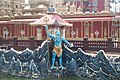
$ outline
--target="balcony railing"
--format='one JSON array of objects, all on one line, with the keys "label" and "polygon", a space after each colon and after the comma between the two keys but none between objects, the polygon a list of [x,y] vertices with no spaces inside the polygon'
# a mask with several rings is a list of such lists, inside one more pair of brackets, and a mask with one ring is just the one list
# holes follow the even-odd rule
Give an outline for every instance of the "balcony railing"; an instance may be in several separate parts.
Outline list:
[{"label": "balcony railing", "polygon": [[[82,40],[69,40],[70,43],[73,43],[74,46],[70,49],[77,50],[78,48],[82,48],[84,51],[89,50],[96,51],[100,50],[104,50],[108,52],[120,52],[120,42],[111,41],[113,40],[110,38],[106,41],[90,41],[86,38],[83,39],[85,40],[80,41]],[[14,48],[16,50],[21,50],[19,51],[24,50],[27,48],[28,48],[32,50],[36,49],[36,48],[42,44],[43,40],[36,40],[32,39],[28,40],[17,40],[16,38],[12,40],[5,40],[1,39],[0,42],[0,48],[3,49],[5,49],[3,48],[10,50],[8,49]]]}]

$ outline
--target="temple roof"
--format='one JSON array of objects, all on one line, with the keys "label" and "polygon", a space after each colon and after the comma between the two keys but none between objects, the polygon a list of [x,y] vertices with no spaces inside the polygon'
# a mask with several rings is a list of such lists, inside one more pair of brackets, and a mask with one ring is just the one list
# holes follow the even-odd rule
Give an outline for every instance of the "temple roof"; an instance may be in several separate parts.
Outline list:
[{"label": "temple roof", "polygon": [[73,22],[76,21],[74,22],[79,21],[112,21],[113,17],[98,17],[94,18],[73,18],[63,19],[65,20],[69,22],[69,21]]},{"label": "temple roof", "polygon": [[33,26],[40,25],[51,25],[64,26],[71,26],[73,25],[69,23],[56,14],[50,14],[46,15],[42,17],[38,20],[37,20],[34,22],[29,24]]}]

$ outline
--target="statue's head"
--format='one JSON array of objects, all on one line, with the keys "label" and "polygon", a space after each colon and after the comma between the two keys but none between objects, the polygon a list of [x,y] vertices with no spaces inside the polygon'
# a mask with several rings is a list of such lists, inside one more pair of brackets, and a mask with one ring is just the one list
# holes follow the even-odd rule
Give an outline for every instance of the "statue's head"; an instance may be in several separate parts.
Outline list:
[{"label": "statue's head", "polygon": [[60,30],[56,30],[55,35],[59,37],[60,35]]}]

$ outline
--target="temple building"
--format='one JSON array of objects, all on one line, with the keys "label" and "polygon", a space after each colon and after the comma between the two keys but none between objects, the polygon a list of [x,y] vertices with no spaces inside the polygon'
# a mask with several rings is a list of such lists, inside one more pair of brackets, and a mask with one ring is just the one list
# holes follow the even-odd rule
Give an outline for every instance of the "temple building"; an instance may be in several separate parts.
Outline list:
[{"label": "temple building", "polygon": [[59,12],[63,11],[64,13],[64,11],[69,12],[77,12],[75,11],[82,12],[86,12],[86,11],[90,12],[105,11],[110,11],[110,0],[57,0],[59,1],[52,0],[51,4],[52,2],[53,4],[58,11]]},{"label": "temple building", "polygon": [[[13,15],[12,16],[4,11],[6,13],[3,15],[8,15],[11,17],[7,18],[2,16],[0,19],[0,38],[5,39],[13,39],[13,37],[18,37],[19,40],[27,40],[32,37],[34,37],[34,39],[41,40],[46,39],[46,34],[43,26],[39,25],[35,26],[28,25],[31,23],[39,19],[47,14],[48,9],[52,4],[55,9],[56,15],[60,16],[58,17],[54,17],[57,19],[60,17],[64,20],[68,22],[74,26],[72,26],[62,28],[62,32],[66,33],[64,35],[67,39],[72,40],[83,40],[84,37],[86,37],[90,39],[91,40],[97,40],[95,39],[102,40],[106,40],[107,38],[116,36],[116,37],[120,38],[120,34],[118,30],[120,26],[119,23],[120,18],[119,17],[119,13],[115,14],[117,15],[116,19],[115,16],[109,11],[109,7],[107,7],[109,4],[109,0],[95,0],[93,3],[93,0],[77,0],[77,3],[76,0],[68,0],[70,1],[64,0],[59,0],[56,2],[53,0],[54,3],[51,2],[51,0],[28,0],[30,1],[26,4],[24,4],[24,8],[22,9],[21,9],[23,13],[19,13],[19,11],[15,11],[15,14]],[[51,31],[49,32],[53,33],[55,29],[53,28],[55,27],[51,27],[50,29]],[[116,26],[117,24],[117,27],[114,27],[113,25],[113,21]],[[85,6],[86,5],[82,2],[87,3],[87,7],[85,8]],[[21,1],[22,3],[22,0],[18,0],[16,1]],[[88,4],[89,2],[89,6]],[[85,10],[83,9],[87,9]],[[115,19],[117,20],[114,20]]]},{"label": "temple building", "polygon": [[49,1],[47,0],[29,0],[28,4],[26,4],[23,10],[24,15],[28,15],[26,14],[33,15],[38,15],[43,14],[47,12],[47,9],[49,5]]},{"label": "temple building", "polygon": [[21,15],[25,13],[28,13],[29,15],[32,14],[34,15],[39,14],[46,13],[47,9],[50,6],[48,5],[52,5],[57,9],[55,10],[59,13],[63,13],[66,12],[64,13],[71,12],[69,13],[76,12],[90,12],[105,11],[110,11],[110,0],[56,0],[58,1],[54,0],[28,0],[28,2],[29,3],[25,4],[25,0],[0,0],[0,7],[1,5],[0,12],[0,17],[9,17]]},{"label": "temple building", "polygon": [[0,0],[0,15],[1,19],[3,16],[3,18],[6,17],[10,17],[22,15],[22,12],[25,2],[24,0]]},{"label": "temple building", "polygon": [[110,0],[56,0],[58,1],[54,0],[29,0],[28,4],[25,5],[30,7],[29,11],[27,8],[27,10],[25,9],[24,8],[23,13],[27,13],[35,15],[36,14],[40,14],[38,15],[46,13],[47,9],[50,5],[53,5],[58,13],[66,13],[81,12],[95,12],[106,11],[110,11]]}]

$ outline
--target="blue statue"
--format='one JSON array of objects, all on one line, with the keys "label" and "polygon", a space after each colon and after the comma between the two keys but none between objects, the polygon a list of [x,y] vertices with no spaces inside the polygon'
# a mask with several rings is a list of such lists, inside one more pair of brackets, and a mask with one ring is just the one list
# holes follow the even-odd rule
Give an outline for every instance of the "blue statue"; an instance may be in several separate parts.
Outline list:
[{"label": "blue statue", "polygon": [[59,57],[59,63],[61,68],[64,69],[65,69],[62,64],[62,42],[63,42],[69,46],[72,47],[73,45],[74,44],[70,44],[65,38],[61,36],[60,31],[61,30],[57,30],[55,34],[55,35],[50,34],[48,31],[48,27],[49,26],[45,25],[45,29],[47,34],[54,42],[54,47],[52,53],[52,64],[51,69],[52,69],[56,68],[54,66],[56,56]]},{"label": "blue statue", "polygon": [[54,12],[55,10],[56,9],[52,6],[54,5],[50,5],[49,9],[48,7],[48,12]]}]

